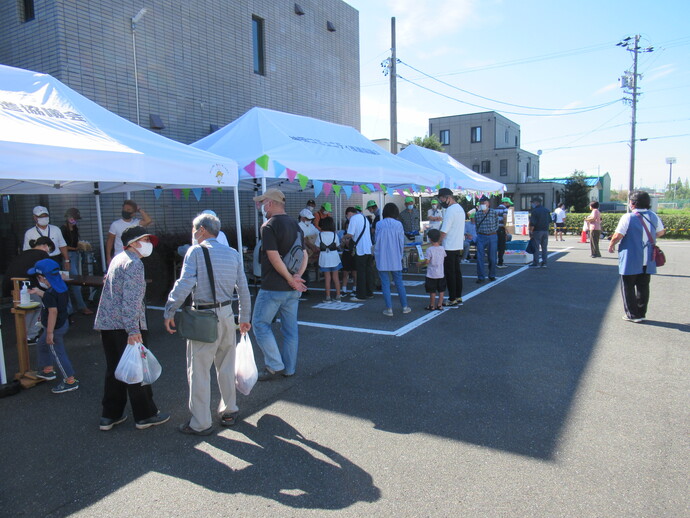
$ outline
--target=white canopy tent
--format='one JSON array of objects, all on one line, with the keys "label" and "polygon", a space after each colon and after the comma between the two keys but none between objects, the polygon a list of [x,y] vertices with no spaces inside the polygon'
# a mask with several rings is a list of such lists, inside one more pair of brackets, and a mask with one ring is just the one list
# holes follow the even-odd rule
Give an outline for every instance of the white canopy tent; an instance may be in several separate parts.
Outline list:
[{"label": "white canopy tent", "polygon": [[436,170],[443,175],[442,186],[453,190],[474,193],[503,193],[506,189],[505,185],[490,179],[471,170],[447,154],[415,145],[410,145],[400,152],[398,156],[416,164]]},{"label": "white canopy tent", "polygon": [[[0,194],[64,194],[125,192],[150,189],[222,187],[234,189],[237,225],[239,230],[239,205],[237,197],[237,165],[234,161],[165,138],[126,120],[84,97],[51,76],[21,69],[0,65],[0,187]],[[104,259],[102,224],[97,210],[102,255]]]},{"label": "white canopy tent", "polygon": [[297,174],[310,181],[327,182],[338,185],[377,184],[392,188],[406,187],[419,185],[434,186],[443,178],[437,171],[401,159],[373,143],[352,127],[332,123],[308,117],[255,107],[236,120],[208,136],[192,144],[192,146],[232,158],[239,164],[240,189],[248,187],[257,179],[289,189],[293,183],[299,190],[300,183],[294,180]]},{"label": "white canopy tent", "polygon": [[[95,193],[102,261],[104,261],[103,231],[98,193],[181,187],[232,187],[235,194],[235,212],[237,221],[239,249],[242,245],[240,232],[237,165],[233,160],[187,146],[151,132],[112,113],[84,97],[49,75],[0,65],[0,194],[42,194]],[[2,356],[2,342],[0,336],[0,368],[4,371]]]}]

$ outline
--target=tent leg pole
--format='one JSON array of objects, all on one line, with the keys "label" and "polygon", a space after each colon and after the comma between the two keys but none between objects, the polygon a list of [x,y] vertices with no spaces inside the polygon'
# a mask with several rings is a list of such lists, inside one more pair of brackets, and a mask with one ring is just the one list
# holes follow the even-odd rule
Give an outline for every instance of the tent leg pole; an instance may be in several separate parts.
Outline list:
[{"label": "tent leg pole", "polygon": [[98,190],[98,182],[94,186],[95,189],[94,194],[95,194],[96,210],[98,229],[100,250],[101,254],[101,261],[103,272],[107,272],[106,258],[105,253],[105,248],[103,230],[102,218],[100,200],[100,193]]},{"label": "tent leg pole", "polygon": [[240,256],[242,267],[243,272],[244,270],[244,256],[243,252],[242,231],[240,217],[239,197],[238,192],[238,186],[234,186],[233,189],[235,212],[237,235],[237,250]]},{"label": "tent leg pole", "polygon": [[4,384],[8,383],[6,372],[4,354],[4,348],[2,336],[2,330],[1,332],[2,326],[0,322],[0,384]]}]

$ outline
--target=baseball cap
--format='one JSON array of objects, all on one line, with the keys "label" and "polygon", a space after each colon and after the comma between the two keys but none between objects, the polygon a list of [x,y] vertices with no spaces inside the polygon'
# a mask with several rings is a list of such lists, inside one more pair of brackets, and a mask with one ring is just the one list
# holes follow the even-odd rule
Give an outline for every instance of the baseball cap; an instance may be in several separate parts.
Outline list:
[{"label": "baseball cap", "polygon": [[275,201],[281,203],[285,203],[285,196],[281,190],[275,189],[269,189],[261,195],[254,197],[253,200],[255,202],[260,202],[266,200],[270,200]]},{"label": "baseball cap", "polygon": [[480,203],[483,202],[489,201],[489,197],[488,199],[485,195],[482,195],[479,201]]},{"label": "baseball cap", "polygon": [[27,272],[28,275],[34,275],[39,274],[45,277],[50,282],[51,286],[59,293],[67,292],[67,287],[60,274],[60,268],[57,262],[51,259],[44,259],[35,263],[34,267],[29,269]]},{"label": "baseball cap", "polygon": [[373,206],[377,206],[377,203],[373,200],[369,200],[367,203],[366,207],[369,208]]},{"label": "baseball cap", "polygon": [[453,193],[451,189],[447,188],[440,188],[438,192],[438,196],[453,196]]},{"label": "baseball cap", "polygon": [[323,209],[328,212],[332,212],[332,206],[330,202],[324,202],[322,206]]},{"label": "baseball cap", "polygon": [[157,246],[158,242],[158,238],[150,233],[147,233],[144,227],[138,225],[127,228],[122,234],[122,243],[125,248],[130,245],[134,242],[144,237],[148,237],[153,245]]},{"label": "baseball cap", "polygon": [[408,196],[409,197],[406,197],[404,201],[406,202],[404,203],[413,202],[414,202],[414,199],[412,197]]},{"label": "baseball cap", "polygon": [[47,208],[43,206],[37,206],[33,208],[33,215],[38,216],[40,216],[44,214],[49,215],[49,212]]},{"label": "baseball cap", "polygon": [[436,199],[432,199],[430,203],[433,205],[435,204],[439,204],[439,201]]},{"label": "baseball cap", "polygon": [[513,204],[512,200],[508,197],[503,197],[501,200],[501,202],[505,203],[509,203],[509,204],[513,205]]},{"label": "baseball cap", "polygon": [[305,208],[306,209],[302,209],[299,214],[300,217],[304,217],[310,219],[314,219],[314,215],[313,214],[310,210]]}]

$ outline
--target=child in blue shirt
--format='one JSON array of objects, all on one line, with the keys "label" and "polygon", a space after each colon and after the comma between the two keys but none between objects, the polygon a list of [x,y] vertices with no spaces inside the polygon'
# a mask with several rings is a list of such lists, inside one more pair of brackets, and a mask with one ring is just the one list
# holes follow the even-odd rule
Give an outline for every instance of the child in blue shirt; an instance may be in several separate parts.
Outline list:
[{"label": "child in blue shirt", "polygon": [[47,380],[55,380],[57,375],[53,367],[53,360],[58,367],[63,380],[51,391],[56,394],[72,391],[79,388],[79,383],[74,376],[74,370],[64,347],[64,337],[69,327],[68,309],[69,297],[66,285],[60,274],[59,266],[53,259],[44,259],[37,262],[27,273],[36,276],[41,288],[33,288],[30,292],[42,297],[41,323],[45,331],[37,340],[37,350],[38,362],[37,377]]}]

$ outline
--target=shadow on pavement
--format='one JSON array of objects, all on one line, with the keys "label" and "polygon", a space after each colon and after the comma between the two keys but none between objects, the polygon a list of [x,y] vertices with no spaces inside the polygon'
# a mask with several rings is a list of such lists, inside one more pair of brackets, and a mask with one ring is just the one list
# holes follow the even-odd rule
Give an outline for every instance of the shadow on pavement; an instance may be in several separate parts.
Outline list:
[{"label": "shadow on pavement", "polygon": [[684,324],[672,322],[666,322],[650,320],[646,320],[639,325],[645,325],[666,328],[671,329],[675,329],[682,332],[690,332],[690,324]]}]

